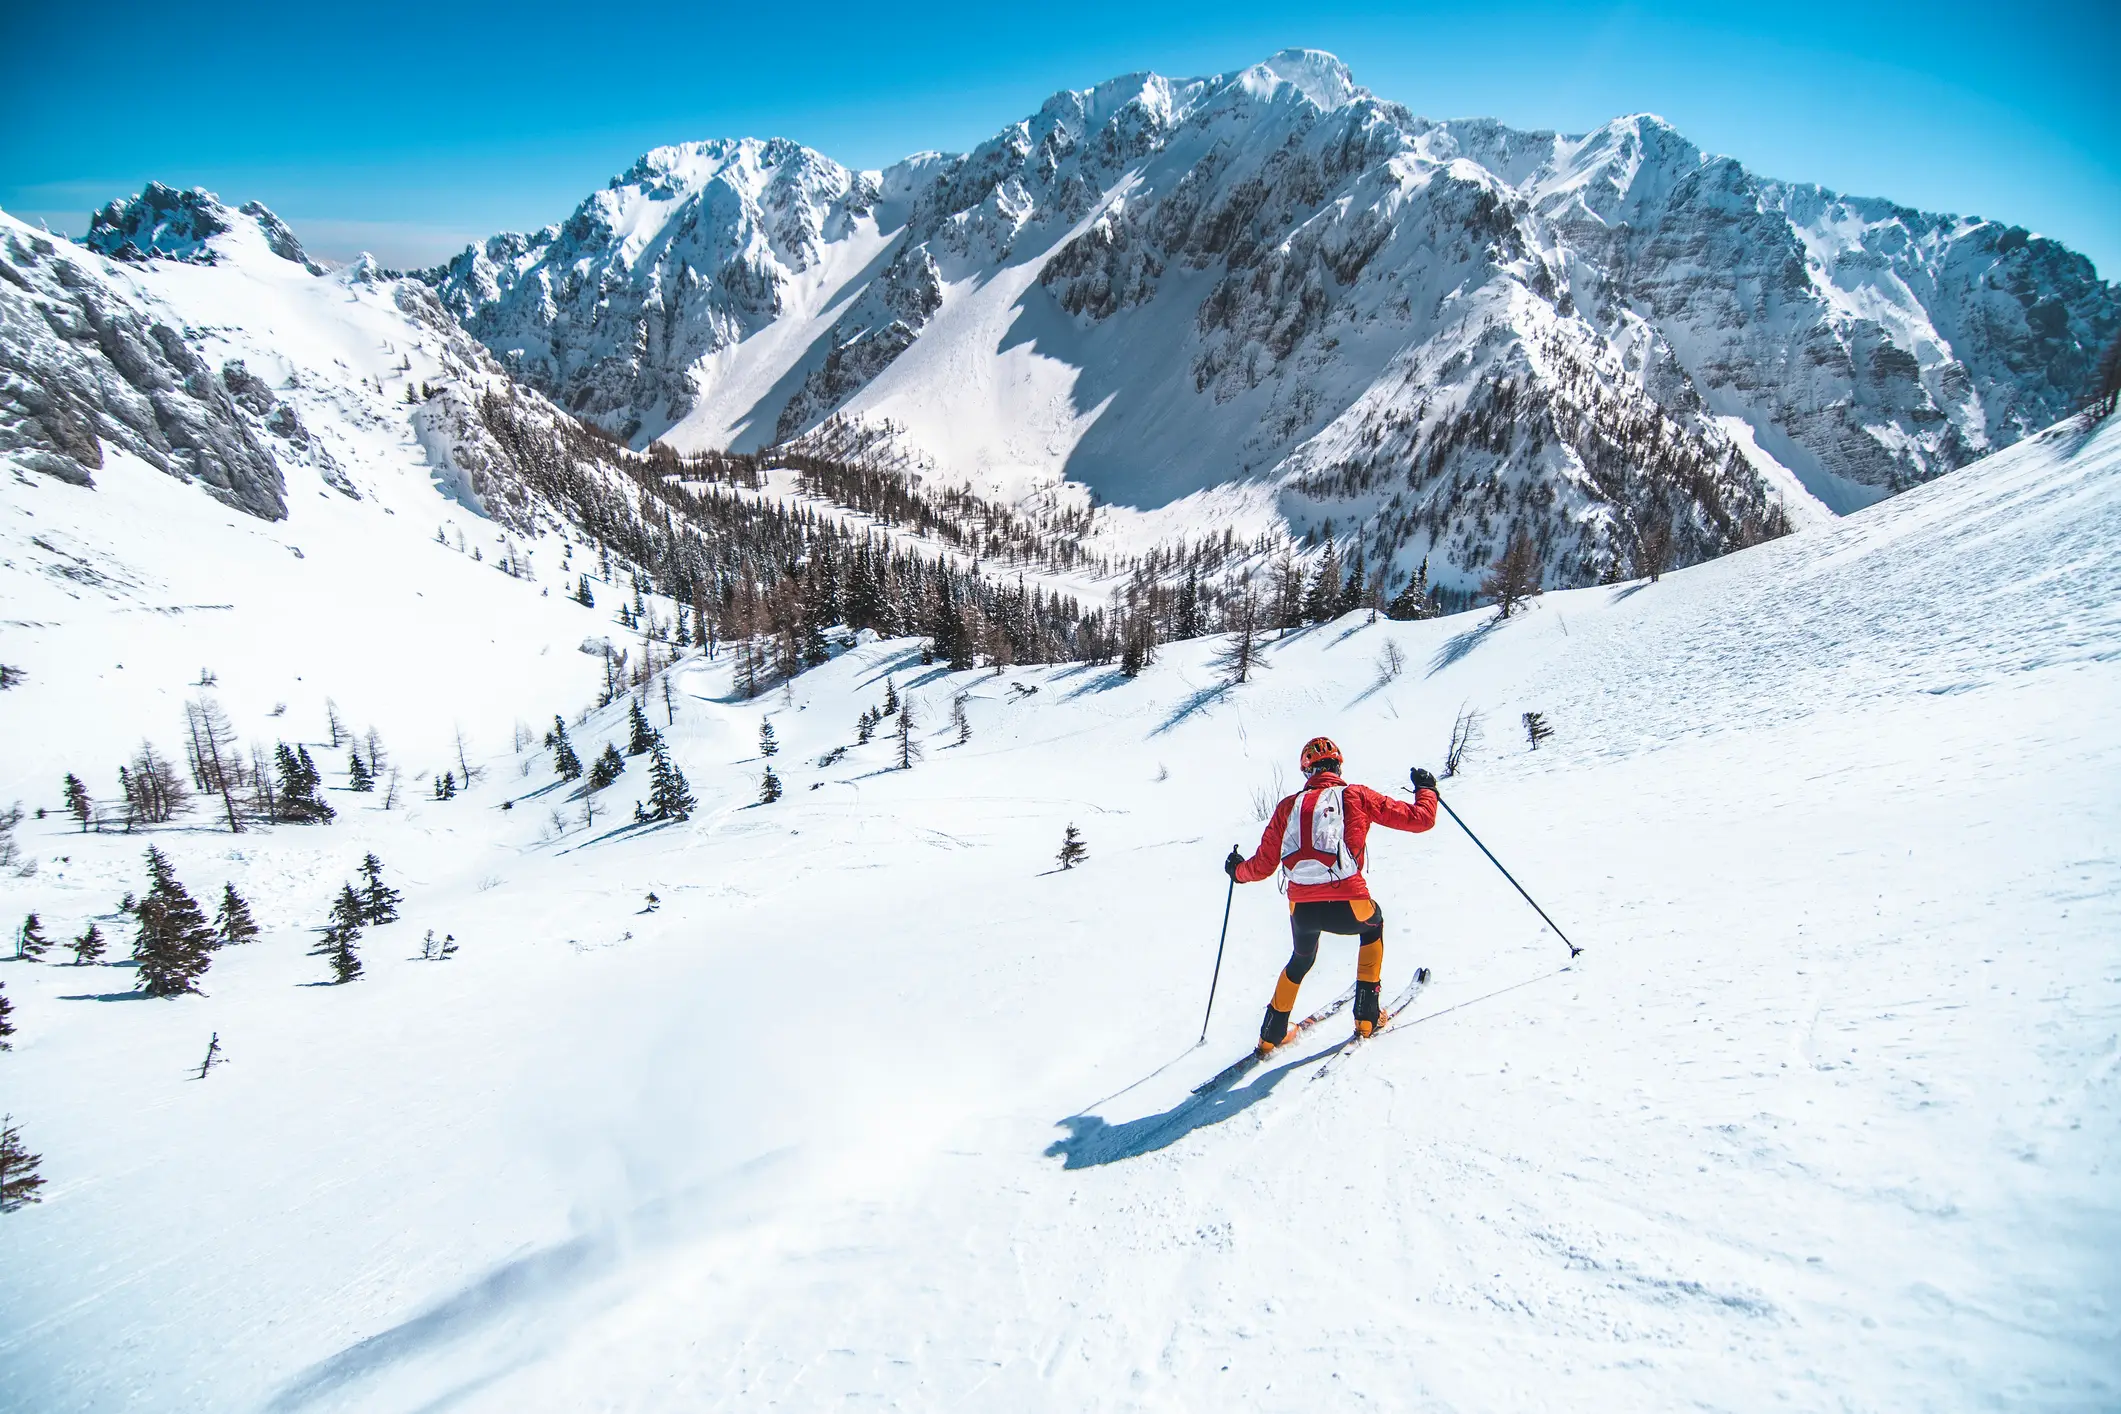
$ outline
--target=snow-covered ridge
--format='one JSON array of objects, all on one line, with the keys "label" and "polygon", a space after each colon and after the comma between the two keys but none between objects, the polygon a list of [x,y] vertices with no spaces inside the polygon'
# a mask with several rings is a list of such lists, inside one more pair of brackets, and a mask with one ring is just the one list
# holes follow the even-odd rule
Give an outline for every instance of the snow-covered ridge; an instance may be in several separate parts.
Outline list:
[{"label": "snow-covered ridge", "polygon": [[[1538,534],[1556,583],[1606,574],[1654,519],[1668,520],[1688,560],[1732,548],[1769,523],[1671,477],[1622,488],[1597,472],[1601,442],[1652,460],[1619,423],[1587,440],[1544,411],[1555,400],[1635,407],[1625,421],[1664,420],[1727,490],[1795,516],[1849,510],[2012,442],[2072,408],[2099,351],[2121,328],[2115,293],[2080,255],[2000,222],[1928,214],[1757,176],[1642,113],[1579,136],[1518,130],[1491,120],[1427,121],[1362,89],[1332,56],[1294,49],[1232,74],[1185,80],[1138,73],[1058,95],[965,155],[925,155],[863,175],[788,143],[723,142],[660,150],[546,233],[497,237],[429,275],[453,310],[528,382],[637,441],[660,435],[681,448],[760,445],[797,436],[834,413],[893,422],[939,471],[991,494],[1024,495],[1072,478],[1115,504],[1152,508],[1233,479],[1359,487],[1334,497],[1285,496],[1279,514],[1300,530],[1361,528],[1366,552],[1405,569],[1432,553],[1444,578],[1469,583],[1513,522]],[[1535,406],[1516,446],[1471,447],[1449,429],[1507,378]],[[1556,383],[1544,348],[1603,391]]]}]

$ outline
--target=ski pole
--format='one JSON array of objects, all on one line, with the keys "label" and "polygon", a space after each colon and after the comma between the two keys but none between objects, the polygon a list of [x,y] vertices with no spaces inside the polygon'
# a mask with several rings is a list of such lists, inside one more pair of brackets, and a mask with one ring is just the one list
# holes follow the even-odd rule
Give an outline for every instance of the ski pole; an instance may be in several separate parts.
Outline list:
[{"label": "ski pole", "polygon": [[1572,960],[1583,950],[1569,940],[1563,932],[1477,837],[1438,791],[1437,796],[1438,802],[1481,851],[1565,943],[1569,947]]},{"label": "ski pole", "polygon": [[1201,1036],[1197,1046],[1205,1043],[1214,1000],[1219,979],[1219,972],[1227,936],[1227,931],[1236,880],[1233,873],[1226,894],[1226,904],[1221,933],[1218,940],[1218,950]]}]

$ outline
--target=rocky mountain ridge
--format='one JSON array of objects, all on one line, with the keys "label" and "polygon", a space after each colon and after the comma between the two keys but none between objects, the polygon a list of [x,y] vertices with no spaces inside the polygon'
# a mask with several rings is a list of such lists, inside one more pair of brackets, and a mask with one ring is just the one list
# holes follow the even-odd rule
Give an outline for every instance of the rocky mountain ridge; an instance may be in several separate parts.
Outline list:
[{"label": "rocky mountain ridge", "polygon": [[922,154],[880,172],[858,173],[786,140],[691,144],[653,151],[557,227],[491,239],[423,278],[519,378],[626,437],[697,449],[798,439],[831,416],[891,423],[935,474],[1022,495],[1078,481],[1113,503],[1154,507],[1238,481],[1280,486],[1279,510],[1298,530],[1359,527],[1367,552],[1399,563],[1438,553],[1461,580],[1492,556],[1507,524],[1535,530],[1557,583],[1609,575],[1652,522],[1667,522],[1686,560],[1772,534],[1789,517],[1850,509],[2008,444],[2067,411],[2120,320],[2114,289],[2065,246],[1992,221],[1941,216],[1758,177],[1643,114],[1576,136],[1517,130],[1490,120],[1428,121],[1361,88],[1331,55],[1291,50],[1238,73],[1181,81],[1145,73],[1062,94],[965,155]]}]

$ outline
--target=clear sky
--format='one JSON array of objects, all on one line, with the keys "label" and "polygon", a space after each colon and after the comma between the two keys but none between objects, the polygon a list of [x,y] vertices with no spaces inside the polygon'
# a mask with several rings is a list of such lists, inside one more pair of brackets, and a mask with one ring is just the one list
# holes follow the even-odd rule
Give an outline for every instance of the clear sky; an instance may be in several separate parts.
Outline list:
[{"label": "clear sky", "polygon": [[120,0],[0,2],[0,207],[78,234],[91,209],[152,179],[267,202],[320,254],[343,258],[363,248],[396,265],[427,264],[486,234],[554,222],[651,145],[713,136],[789,136],[854,166],[877,167],[922,148],[963,150],[1034,110],[1049,93],[1144,68],[1175,75],[1228,72],[1290,45],[1333,50],[1371,90],[1431,117],[1486,115],[1520,126],[1580,131],[1624,112],[1656,111],[1705,148],[1734,155],[1759,173],[2024,225],[2088,253],[2108,279],[2121,274],[2121,4],[1877,3],[1861,0],[1689,5],[1156,4],[768,3],[681,6],[518,3],[509,8],[384,2],[354,7]]}]

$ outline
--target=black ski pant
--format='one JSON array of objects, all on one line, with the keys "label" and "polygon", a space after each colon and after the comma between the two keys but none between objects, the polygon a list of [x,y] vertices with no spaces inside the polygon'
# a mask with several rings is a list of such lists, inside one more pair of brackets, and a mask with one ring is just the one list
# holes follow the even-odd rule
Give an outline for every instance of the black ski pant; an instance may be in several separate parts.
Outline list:
[{"label": "black ski pant", "polygon": [[1295,903],[1291,905],[1292,955],[1279,978],[1261,1029],[1261,1039],[1275,1045],[1284,1039],[1300,985],[1316,961],[1320,937],[1325,932],[1359,937],[1355,1013],[1356,1020],[1374,1022],[1379,1018],[1379,991],[1383,954],[1383,914],[1373,899]]}]

